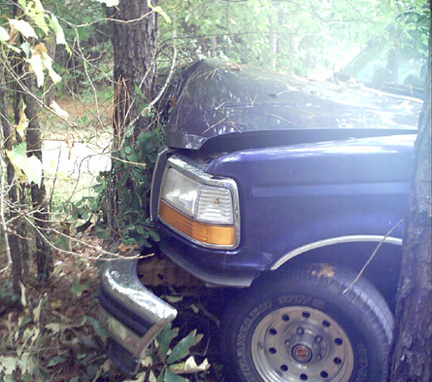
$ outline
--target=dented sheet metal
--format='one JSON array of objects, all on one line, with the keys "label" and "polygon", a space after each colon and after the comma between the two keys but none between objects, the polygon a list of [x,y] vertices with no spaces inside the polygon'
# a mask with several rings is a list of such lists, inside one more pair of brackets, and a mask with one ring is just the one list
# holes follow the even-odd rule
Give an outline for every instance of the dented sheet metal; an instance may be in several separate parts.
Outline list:
[{"label": "dented sheet metal", "polygon": [[184,70],[176,79],[168,95],[169,121],[166,129],[168,146],[198,150],[208,139],[227,134],[241,134],[260,131],[277,131],[307,129],[384,129],[415,130],[422,104],[419,99],[382,92],[352,82],[337,84],[331,81],[317,82],[298,77],[269,72],[229,63],[210,60],[202,60]]}]

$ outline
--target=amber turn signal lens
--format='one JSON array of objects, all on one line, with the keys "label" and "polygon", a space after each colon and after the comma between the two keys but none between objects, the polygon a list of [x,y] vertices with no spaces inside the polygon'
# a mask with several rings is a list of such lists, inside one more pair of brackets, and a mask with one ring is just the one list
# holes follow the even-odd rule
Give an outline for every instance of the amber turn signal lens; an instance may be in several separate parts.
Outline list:
[{"label": "amber turn signal lens", "polygon": [[159,208],[159,215],[165,222],[186,235],[194,239],[207,244],[229,246],[235,244],[235,230],[234,226],[221,226],[204,224],[194,220],[180,213],[166,204],[165,202],[161,200]]}]

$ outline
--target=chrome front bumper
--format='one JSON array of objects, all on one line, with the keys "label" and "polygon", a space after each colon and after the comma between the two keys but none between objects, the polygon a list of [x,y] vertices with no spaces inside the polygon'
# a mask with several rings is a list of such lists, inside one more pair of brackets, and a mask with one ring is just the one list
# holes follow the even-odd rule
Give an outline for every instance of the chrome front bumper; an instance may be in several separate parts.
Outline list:
[{"label": "chrome front bumper", "polygon": [[107,262],[102,273],[99,297],[100,302],[105,311],[104,317],[110,337],[108,351],[114,362],[123,370],[129,374],[135,374],[139,366],[139,359],[145,358],[145,351],[162,329],[177,316],[177,310],[167,303],[156,296],[142,285],[137,275],[137,260],[118,260]]}]

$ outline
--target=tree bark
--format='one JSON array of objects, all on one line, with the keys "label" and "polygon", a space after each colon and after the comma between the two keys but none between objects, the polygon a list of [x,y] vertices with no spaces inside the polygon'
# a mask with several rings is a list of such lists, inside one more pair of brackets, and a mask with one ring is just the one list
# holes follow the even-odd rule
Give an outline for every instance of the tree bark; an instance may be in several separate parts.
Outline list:
[{"label": "tree bark", "polygon": [[[29,230],[28,226],[24,220],[20,219],[16,224],[17,239],[19,244],[21,254],[22,270],[23,279],[25,280],[28,278],[30,269],[30,259],[31,247],[30,243],[31,239],[28,234]],[[12,100],[13,108],[14,120],[15,126],[19,124],[21,118],[22,106],[23,108],[21,90],[19,84],[15,81],[11,84],[11,88],[13,96],[13,102]],[[21,184],[18,188],[18,195],[20,208],[28,204],[27,185],[25,184]],[[21,75],[23,70],[22,59],[20,58],[13,59],[13,66],[17,75]],[[17,145],[23,143],[23,138],[18,134],[15,133],[13,137]]]},{"label": "tree bark", "polygon": [[419,129],[414,151],[409,208],[406,218],[406,228],[404,240],[404,249],[398,290],[395,322],[396,322],[391,356],[390,377],[391,382],[432,382],[432,336],[431,281],[431,138],[431,105],[430,46],[429,47],[429,74],[426,83],[427,92],[422,114],[419,123]]},{"label": "tree bark", "polygon": [[[13,234],[8,236],[10,251],[12,262],[13,286],[14,292],[19,295],[21,294],[20,286],[19,284],[22,280],[22,257],[20,245],[18,237]],[[2,81],[0,84],[0,114],[1,126],[3,130],[4,144],[4,149],[11,151],[12,149],[12,140],[9,120],[7,118],[8,112],[6,104],[6,100],[5,89],[1,83],[6,83],[4,74],[3,72]],[[13,165],[6,155],[7,175],[7,181],[9,188],[8,195],[10,203],[18,208],[18,192],[16,183],[15,170]],[[17,221],[15,221],[7,228],[12,231],[16,231]],[[9,217],[14,219],[17,215],[16,210],[10,209]],[[4,197],[1,194],[0,197]],[[5,232],[4,234],[9,234]]]},{"label": "tree bark", "polygon": [[[138,116],[140,103],[149,103],[152,99],[155,92],[157,76],[156,56],[157,50],[157,13],[150,13],[151,9],[147,5],[147,0],[141,0],[133,1],[121,0],[117,11],[114,15],[115,19],[126,22],[114,22],[114,34],[113,38],[114,52],[115,109],[114,114],[114,130],[117,140],[121,144],[124,137],[125,127]],[[149,118],[138,118],[135,123],[135,131],[136,135],[148,128]],[[139,99],[135,88],[140,89],[145,96],[146,100]],[[150,14],[139,21],[134,21],[147,14]],[[153,0],[153,6],[158,2]]]},{"label": "tree bark", "polygon": [[[47,204],[45,184],[43,173],[40,185],[31,183],[31,192],[33,208],[35,208],[34,219],[36,226],[40,228],[40,232],[35,234],[36,240],[36,258],[38,278],[41,282],[45,282],[48,278],[53,268],[53,264],[51,247],[41,236],[41,234],[47,237],[50,224],[50,216]],[[42,143],[41,130],[38,118],[39,108],[34,98],[25,91],[23,98],[26,105],[25,113],[29,121],[27,132],[27,149],[29,155],[33,154],[42,162]],[[24,82],[27,88],[31,93],[36,94],[36,88],[33,76],[25,78]]]},{"label": "tree bark", "polygon": [[[146,0],[138,0],[134,1],[120,0],[117,11],[110,15],[117,21],[113,21],[114,71],[115,94],[114,105],[114,117],[113,121],[114,139],[113,146],[114,150],[120,150],[124,145],[127,126],[133,127],[133,133],[128,144],[133,146],[135,138],[141,133],[152,129],[152,118],[140,114],[144,107],[152,101],[155,94],[157,75],[156,55],[157,51],[157,14],[151,10]],[[119,173],[116,169],[115,163],[113,163],[113,173],[111,186],[108,190],[106,210],[109,232],[117,231],[119,227],[116,220],[121,210],[121,191],[116,189]],[[133,187],[129,180],[124,186],[128,188]],[[157,0],[152,0],[153,7],[157,4]]]}]

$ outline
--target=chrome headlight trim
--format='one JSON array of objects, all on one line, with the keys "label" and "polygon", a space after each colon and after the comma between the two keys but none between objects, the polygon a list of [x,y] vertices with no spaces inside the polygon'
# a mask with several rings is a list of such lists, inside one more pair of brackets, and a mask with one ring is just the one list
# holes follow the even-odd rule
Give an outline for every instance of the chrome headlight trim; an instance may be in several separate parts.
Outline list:
[{"label": "chrome headlight trim", "polygon": [[[172,168],[194,181],[205,185],[228,189],[231,193],[232,199],[233,215],[235,235],[234,244],[232,245],[218,245],[202,242],[190,237],[174,227],[159,216],[160,220],[171,229],[181,236],[196,244],[207,248],[220,249],[234,249],[238,247],[240,243],[240,217],[239,196],[237,184],[233,179],[215,176],[206,173],[191,162],[184,158],[180,158],[178,155],[174,155],[166,161],[165,171]],[[175,209],[172,205],[171,207]]]},{"label": "chrome headlight trim", "polygon": [[[163,146],[158,153],[155,164],[154,170],[152,176],[150,192],[150,217],[153,222],[157,221],[159,201],[160,190],[163,173],[164,168],[168,153],[169,153],[169,147]],[[156,185],[159,187],[156,190]]]}]

